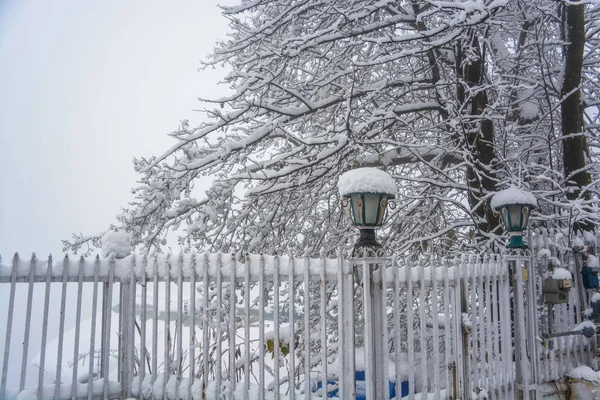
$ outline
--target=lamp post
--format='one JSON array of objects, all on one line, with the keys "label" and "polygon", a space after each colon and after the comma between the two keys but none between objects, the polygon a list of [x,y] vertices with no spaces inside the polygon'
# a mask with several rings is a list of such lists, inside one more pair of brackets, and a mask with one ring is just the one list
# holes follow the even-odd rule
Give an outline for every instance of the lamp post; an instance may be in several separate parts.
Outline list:
[{"label": "lamp post", "polygon": [[384,333],[387,328],[385,290],[383,283],[384,264],[375,257],[383,256],[382,247],[376,240],[375,229],[381,227],[385,221],[387,206],[393,208],[395,203],[391,202],[396,192],[396,186],[392,177],[383,171],[373,168],[359,168],[348,171],[340,176],[338,183],[338,189],[343,198],[342,207],[349,207],[350,218],[354,226],[360,230],[360,236],[353,249],[352,256],[358,255],[363,260],[356,260],[354,266],[355,273],[362,267],[364,327],[364,342],[366,363],[365,380],[366,398],[377,400],[386,398],[385,392],[389,391],[387,371],[387,345],[384,341]]},{"label": "lamp post", "polygon": [[[537,383],[537,366],[536,362],[529,363],[528,359],[537,360],[537,351],[536,340],[538,336],[538,321],[535,277],[529,277],[529,270],[531,266],[531,257],[522,255],[528,251],[519,251],[507,256],[509,267],[512,272],[512,283],[514,294],[511,312],[515,327],[513,335],[515,354],[515,366],[518,385],[523,394],[527,393],[529,397],[535,399],[535,393],[530,385]],[[510,240],[506,247],[510,249],[527,249],[528,245],[523,240],[523,233],[527,228],[531,210],[537,207],[537,199],[530,193],[512,186],[497,193],[492,197],[491,206],[495,211],[499,213],[503,224],[510,236]]]},{"label": "lamp post", "polygon": [[531,210],[537,207],[537,201],[534,196],[530,193],[512,186],[508,188],[497,193],[492,197],[491,206],[495,211],[499,213],[503,224],[510,236],[510,240],[506,247],[510,248],[526,248],[529,246],[523,240],[523,233],[526,229],[528,224]]}]

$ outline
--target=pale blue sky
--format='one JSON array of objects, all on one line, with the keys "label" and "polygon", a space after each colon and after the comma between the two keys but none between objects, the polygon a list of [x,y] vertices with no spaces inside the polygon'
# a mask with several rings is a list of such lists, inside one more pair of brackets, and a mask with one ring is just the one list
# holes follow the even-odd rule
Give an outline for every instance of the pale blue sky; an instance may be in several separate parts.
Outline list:
[{"label": "pale blue sky", "polygon": [[[198,61],[211,51],[216,40],[225,36],[227,23],[216,8],[217,0],[154,1],[148,0],[102,0],[90,1],[68,0],[0,0],[0,254],[6,263],[16,250],[28,257],[33,250],[44,257],[49,253],[60,254],[61,240],[69,237],[72,232],[94,233],[106,228],[131,197],[129,190],[135,183],[136,177],[131,164],[132,157],[158,155],[173,141],[165,134],[177,128],[180,119],[186,118],[193,122],[199,121],[197,96],[217,97],[227,89],[215,87],[223,71],[197,71]],[[234,4],[236,0],[227,0],[220,4]]]}]

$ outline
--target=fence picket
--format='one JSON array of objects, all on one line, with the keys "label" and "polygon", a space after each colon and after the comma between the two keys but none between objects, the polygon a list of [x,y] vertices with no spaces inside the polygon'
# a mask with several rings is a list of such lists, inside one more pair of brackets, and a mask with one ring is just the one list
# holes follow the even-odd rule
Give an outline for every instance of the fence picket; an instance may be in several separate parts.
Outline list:
[{"label": "fence picket", "polygon": [[[177,319],[176,323],[177,337],[177,379],[176,396],[179,397],[183,391],[182,383],[184,356],[183,355],[183,290],[183,253],[180,253],[178,257],[176,275],[177,273]],[[131,285],[135,288],[135,284]]]},{"label": "fence picket", "polygon": [[[216,351],[215,380],[215,397],[218,396],[221,390],[223,368],[222,367],[222,331],[225,315],[223,308],[223,277],[222,273],[223,269],[222,257],[222,253],[217,253],[217,263],[216,280],[217,288],[216,299],[217,305],[216,312],[217,318],[216,337],[220,339],[217,342]],[[202,389],[202,394],[206,393],[204,386]]]},{"label": "fence picket", "polygon": [[57,354],[57,370],[55,376],[54,398],[59,398],[60,394],[60,387],[62,368],[62,362],[64,339],[65,320],[66,304],[67,288],[69,268],[69,260],[66,254],[63,261],[62,270],[61,301],[59,323],[59,330]]},{"label": "fence picket", "polygon": [[402,340],[401,335],[401,317],[400,319],[401,311],[400,294],[401,280],[399,268],[395,265],[393,265],[394,272],[394,287],[397,289],[393,291],[393,297],[394,337],[395,360],[394,364],[395,382],[398,387],[402,381],[401,374],[401,363],[400,365],[401,349],[400,344]]},{"label": "fence picket", "polygon": [[152,305],[153,314],[152,344],[152,376],[151,383],[153,388],[158,378],[158,306],[159,285],[158,280],[159,276],[158,271],[158,255],[157,253],[153,259],[153,300]]},{"label": "fence picket", "polygon": [[[95,349],[96,320],[97,310],[98,287],[100,262],[99,256],[97,256],[94,263],[94,270],[92,314],[91,321],[90,341],[89,354],[88,352],[89,361],[88,359],[89,364],[87,380],[88,383],[93,381],[94,373],[93,369],[94,365]],[[87,393],[88,399],[91,399],[93,395],[93,386],[89,383]]]},{"label": "fence picket", "polygon": [[430,266],[431,271],[432,289],[431,301],[432,307],[432,331],[433,353],[433,391],[435,400],[440,400],[440,392],[441,388],[439,379],[440,373],[439,369],[441,364],[440,363],[439,322],[439,317],[438,302],[439,298],[438,291],[438,263],[434,260]]},{"label": "fence picket", "polygon": [[44,312],[42,326],[42,334],[40,352],[40,356],[38,378],[38,398],[42,397],[45,367],[46,346],[48,326],[49,307],[52,270],[52,256],[50,255],[47,262],[44,303]]},{"label": "fence picket", "polygon": [[304,367],[305,371],[304,392],[306,397],[310,400],[311,398],[311,379],[310,375],[311,369],[310,344],[311,340],[310,319],[310,299],[309,295],[310,289],[310,261],[307,253],[304,257]]},{"label": "fence picket", "polygon": [[425,393],[429,393],[428,370],[428,359],[426,343],[426,320],[425,309],[427,289],[425,275],[425,266],[422,257],[418,262],[419,294],[418,302],[419,326],[420,330],[419,339],[420,356],[421,378],[421,392]]},{"label": "fence picket", "polygon": [[[289,325],[291,332],[289,347],[290,365],[291,370],[288,379],[289,390],[288,391],[290,400],[295,400],[295,349],[296,336],[295,333],[295,306],[294,308],[295,290],[294,276],[295,270],[295,259],[291,253],[288,266],[288,311]],[[262,385],[264,385],[264,381],[263,379]],[[261,393],[265,394],[261,389]]]},{"label": "fence picket", "polygon": [[[210,264],[208,254],[205,253],[203,260],[202,267],[203,276],[202,281],[202,339],[203,337],[202,346],[202,390],[203,394],[207,390],[209,371],[210,354],[209,347],[210,340],[209,335],[209,316],[208,312],[209,304],[209,266]],[[233,258],[232,277],[235,276],[235,264],[236,266],[235,258]],[[234,295],[233,297],[235,301],[235,291],[234,278],[232,280]],[[235,323],[235,303],[233,303],[234,313],[234,325]],[[233,339],[235,342],[235,337]]]},{"label": "fence picket", "polygon": [[486,345],[485,344],[486,352],[485,358],[486,372],[486,388],[490,388],[493,393],[496,387],[496,364],[491,361],[495,355],[492,346],[494,336],[494,325],[492,315],[492,311],[495,305],[492,300],[492,294],[494,291],[492,281],[492,273],[491,266],[493,259],[491,260],[489,256],[486,256],[486,262],[484,266],[484,290],[485,318],[486,320],[484,337]]},{"label": "fence picket", "polygon": [[[500,305],[498,298],[498,277],[499,273],[498,268],[498,258],[493,256],[490,267],[490,284],[489,307],[490,311],[489,315],[490,319],[490,326],[491,358],[496,359],[501,357],[499,350],[499,342],[501,335],[499,331],[501,318],[500,320],[498,313],[498,308]],[[501,389],[504,383],[501,376],[502,370],[498,364],[493,363],[493,368],[491,372],[492,376],[493,393],[496,398],[499,398],[502,394]]]},{"label": "fence picket", "polygon": [[274,328],[274,347],[273,345],[274,353],[274,394],[275,398],[279,398],[280,392],[279,388],[280,386],[280,333],[279,329],[280,325],[279,306],[280,308],[279,293],[280,286],[279,271],[279,259],[276,254],[273,261],[274,262],[273,269],[273,292]]},{"label": "fence picket", "polygon": [[245,260],[246,264],[244,274],[244,399],[249,400],[250,380],[250,361],[251,357],[250,352],[250,277],[251,263],[249,255],[246,253]]},{"label": "fence picket", "polygon": [[31,321],[31,313],[33,297],[33,290],[34,280],[36,265],[36,258],[35,253],[32,256],[30,265],[29,280],[28,294],[27,301],[27,308],[25,325],[25,329],[23,345],[22,357],[21,372],[19,390],[21,391],[24,389],[27,369],[27,358],[29,346],[29,341]]},{"label": "fence picket", "polygon": [[[126,328],[124,333],[126,344],[126,378],[124,382],[125,388],[124,393],[127,398],[131,397],[132,387],[135,365],[134,353],[135,345],[136,301],[136,278],[135,274],[136,256],[132,255],[132,267],[130,270],[130,276],[126,287],[129,291],[128,302],[125,306],[128,310],[126,324],[125,323]],[[106,334],[106,340],[103,336],[103,340],[107,341],[106,347],[110,348],[110,334]],[[108,399],[108,385],[105,385],[105,399]]]},{"label": "fence picket", "polygon": [[[260,400],[264,400],[265,396],[265,324],[260,322],[259,327],[259,392]],[[261,322],[265,320],[264,314],[265,302],[265,260],[263,255],[261,253],[259,260],[259,319]]]},{"label": "fence picket", "polygon": [[[82,255],[79,263],[78,284],[77,303],[76,316],[75,335],[73,355],[74,360],[72,380],[73,383],[78,382],[77,378],[78,376],[79,345],[80,339],[81,314],[82,302],[83,281],[84,267],[84,259]],[[76,386],[74,383],[71,387],[71,398],[75,397],[76,393]]]},{"label": "fence picket", "polygon": [[340,301],[338,312],[339,314],[339,329],[340,352],[338,356],[341,360],[342,364],[340,380],[340,398],[355,398],[355,391],[354,346],[355,346],[354,333],[353,308],[349,305],[353,304],[353,284],[352,280],[353,274],[350,266],[345,264],[341,256],[341,249],[338,253],[338,285]]},{"label": "fence picket", "polygon": [[462,396],[468,398],[467,396],[470,395],[468,374],[469,368],[468,360],[469,354],[469,348],[467,344],[467,340],[463,331],[462,318],[462,313],[467,311],[467,294],[465,274],[465,257],[459,260],[458,258],[454,261],[455,275],[455,279],[457,290],[454,297],[454,308],[457,314],[453,320],[454,324],[454,341],[458,344],[455,348],[456,353],[455,357],[457,365],[458,379],[456,390],[456,397]]},{"label": "fence picket", "polygon": [[[196,356],[195,358],[196,342],[196,276],[197,274],[196,253],[191,253],[189,273],[190,275],[190,283],[189,287],[190,293],[188,315],[190,320],[188,344],[189,352],[188,359],[189,366],[187,388],[186,388],[188,399],[192,399],[192,386],[195,375]],[[219,325],[220,320],[217,318],[217,325]]]},{"label": "fence picket", "polygon": [[[229,353],[229,383],[230,387],[229,389],[232,394],[235,390],[237,377],[236,372],[236,313],[237,302],[236,295],[236,261],[235,254],[232,254],[230,262],[231,262],[229,273],[229,335],[228,333],[229,343],[228,351]],[[208,269],[208,257],[207,255],[204,269]],[[207,358],[207,349],[204,349],[204,358]],[[206,378],[207,373],[206,368],[203,373]]]},{"label": "fence picket", "polygon": [[[408,355],[407,359],[410,361],[415,359],[414,336],[414,327],[413,312],[410,311],[414,308],[413,289],[413,270],[414,270],[412,262],[409,261],[406,267],[407,269],[407,298],[406,303],[407,329]],[[416,385],[415,374],[416,364],[414,368],[409,368],[408,374],[409,400],[414,400],[416,391]]]},{"label": "fence picket", "polygon": [[[146,398],[143,388],[144,378],[146,375],[146,363],[149,362],[146,343],[147,317],[147,288],[148,290],[147,273],[148,261],[147,254],[144,254],[142,261],[142,267],[140,273],[141,295],[140,327],[139,334],[140,332],[140,348],[138,352],[140,361],[139,364],[140,373],[138,381],[138,396],[142,399]],[[112,299],[112,293],[109,298]]]},{"label": "fence picket", "polygon": [[444,257],[442,260],[443,310],[444,316],[443,322],[444,350],[444,360],[443,364],[445,367],[446,386],[449,395],[452,384],[452,376],[450,372],[451,365],[454,364],[453,372],[456,373],[456,365],[452,362],[451,355],[451,350],[453,345],[452,336],[452,328],[450,324],[451,319],[450,308],[450,290],[449,267],[448,260]]},{"label": "fence picket", "polygon": [[0,398],[4,398],[6,395],[6,390],[8,367],[9,364],[10,348],[13,320],[16,287],[17,267],[19,260],[18,252],[14,256],[12,262],[10,284],[11,285],[10,289],[8,310],[6,327],[2,374],[0,385]]},{"label": "fence picket", "polygon": [[162,387],[163,395],[168,398],[167,386],[169,381],[171,371],[171,336],[170,325],[171,317],[170,319],[171,309],[170,305],[171,289],[171,262],[170,257],[167,257],[165,265],[165,286],[164,309],[165,314],[164,329],[165,334],[164,337],[164,346],[163,353],[164,351],[163,366],[163,376]]},{"label": "fence picket", "polygon": [[379,260],[379,268],[381,291],[381,299],[379,305],[379,309],[381,314],[382,324],[384,329],[380,332],[380,336],[376,339],[381,340],[379,345],[381,349],[377,350],[383,355],[382,362],[383,366],[381,371],[384,379],[383,384],[383,388],[384,400],[389,400],[390,396],[390,393],[388,388],[391,377],[389,375],[389,363],[388,359],[389,349],[389,345],[388,330],[390,329],[388,317],[388,309],[387,292],[388,288],[387,279],[387,259],[385,257]]},{"label": "fence picket", "polygon": [[470,347],[471,349],[469,362],[473,369],[473,379],[471,380],[469,389],[472,394],[480,384],[480,370],[481,364],[477,361],[481,359],[481,349],[478,343],[479,335],[478,337],[479,327],[478,319],[479,315],[477,310],[478,306],[477,295],[477,272],[474,266],[475,256],[471,255],[468,259],[467,267],[469,279],[468,287],[470,288],[469,293],[469,299],[470,303],[467,311],[468,317],[471,322],[471,328],[472,330],[469,335]]},{"label": "fence picket", "polygon": [[320,260],[321,267],[320,270],[320,321],[319,325],[321,353],[321,375],[322,393],[321,397],[328,397],[329,390],[328,389],[328,379],[327,356],[327,351],[328,347],[327,342],[327,335],[326,312],[327,303],[326,294],[326,286],[327,282],[325,279],[325,260],[324,251],[321,249]]}]

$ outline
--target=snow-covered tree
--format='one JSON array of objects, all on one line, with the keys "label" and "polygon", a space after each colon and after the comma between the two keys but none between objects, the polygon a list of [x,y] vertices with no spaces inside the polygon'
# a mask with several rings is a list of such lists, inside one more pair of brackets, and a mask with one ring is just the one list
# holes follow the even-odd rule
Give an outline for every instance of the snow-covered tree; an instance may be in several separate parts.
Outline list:
[{"label": "snow-covered tree", "polygon": [[[204,66],[225,65],[231,70],[225,81],[232,93],[219,99],[204,99],[206,121],[194,129],[185,122],[171,135],[176,143],[160,156],[135,160],[135,168],[140,174],[140,183],[134,190],[135,198],[118,220],[138,244],[159,245],[169,231],[179,230],[181,243],[204,249],[247,249],[251,251],[332,249],[354,236],[342,212],[336,186],[338,175],[355,166],[378,166],[391,173],[398,185],[397,206],[391,213],[382,238],[395,251],[417,252],[433,247],[444,252],[464,246],[491,246],[501,229],[488,203],[493,193],[511,183],[529,188],[537,197],[542,211],[533,217],[538,223],[564,227],[576,225],[591,230],[600,217],[597,206],[597,184],[598,80],[599,8],[592,4],[540,0],[439,1],[435,0],[252,0],[233,7],[223,7],[223,15],[230,20],[231,34],[217,46]],[[204,177],[215,178],[205,196],[193,188]],[[93,238],[81,238],[65,244],[74,248]]]}]

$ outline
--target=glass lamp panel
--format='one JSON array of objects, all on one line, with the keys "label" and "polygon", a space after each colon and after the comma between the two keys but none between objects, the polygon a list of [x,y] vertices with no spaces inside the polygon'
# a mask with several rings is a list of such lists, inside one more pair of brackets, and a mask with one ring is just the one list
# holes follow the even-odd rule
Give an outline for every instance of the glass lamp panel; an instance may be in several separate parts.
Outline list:
[{"label": "glass lamp panel", "polygon": [[527,206],[523,206],[522,209],[522,219],[523,217],[522,224],[522,228],[524,231],[527,227],[530,214],[531,207]]},{"label": "glass lamp panel", "polygon": [[503,206],[500,210],[500,214],[501,220],[506,230],[510,230],[510,220],[507,207],[505,206]]},{"label": "glass lamp panel", "polygon": [[365,211],[364,210],[365,215],[365,226],[377,226],[380,208],[380,204],[381,194],[364,193]]},{"label": "glass lamp panel", "polygon": [[351,212],[353,225],[357,226],[361,226],[362,224],[361,218],[360,215],[360,208],[359,204],[360,194],[352,194],[350,195],[351,207]]},{"label": "glass lamp panel", "polygon": [[523,216],[521,211],[523,206],[521,205],[508,205],[507,208],[508,208],[509,222],[509,227],[508,227],[510,231],[523,231]]}]

